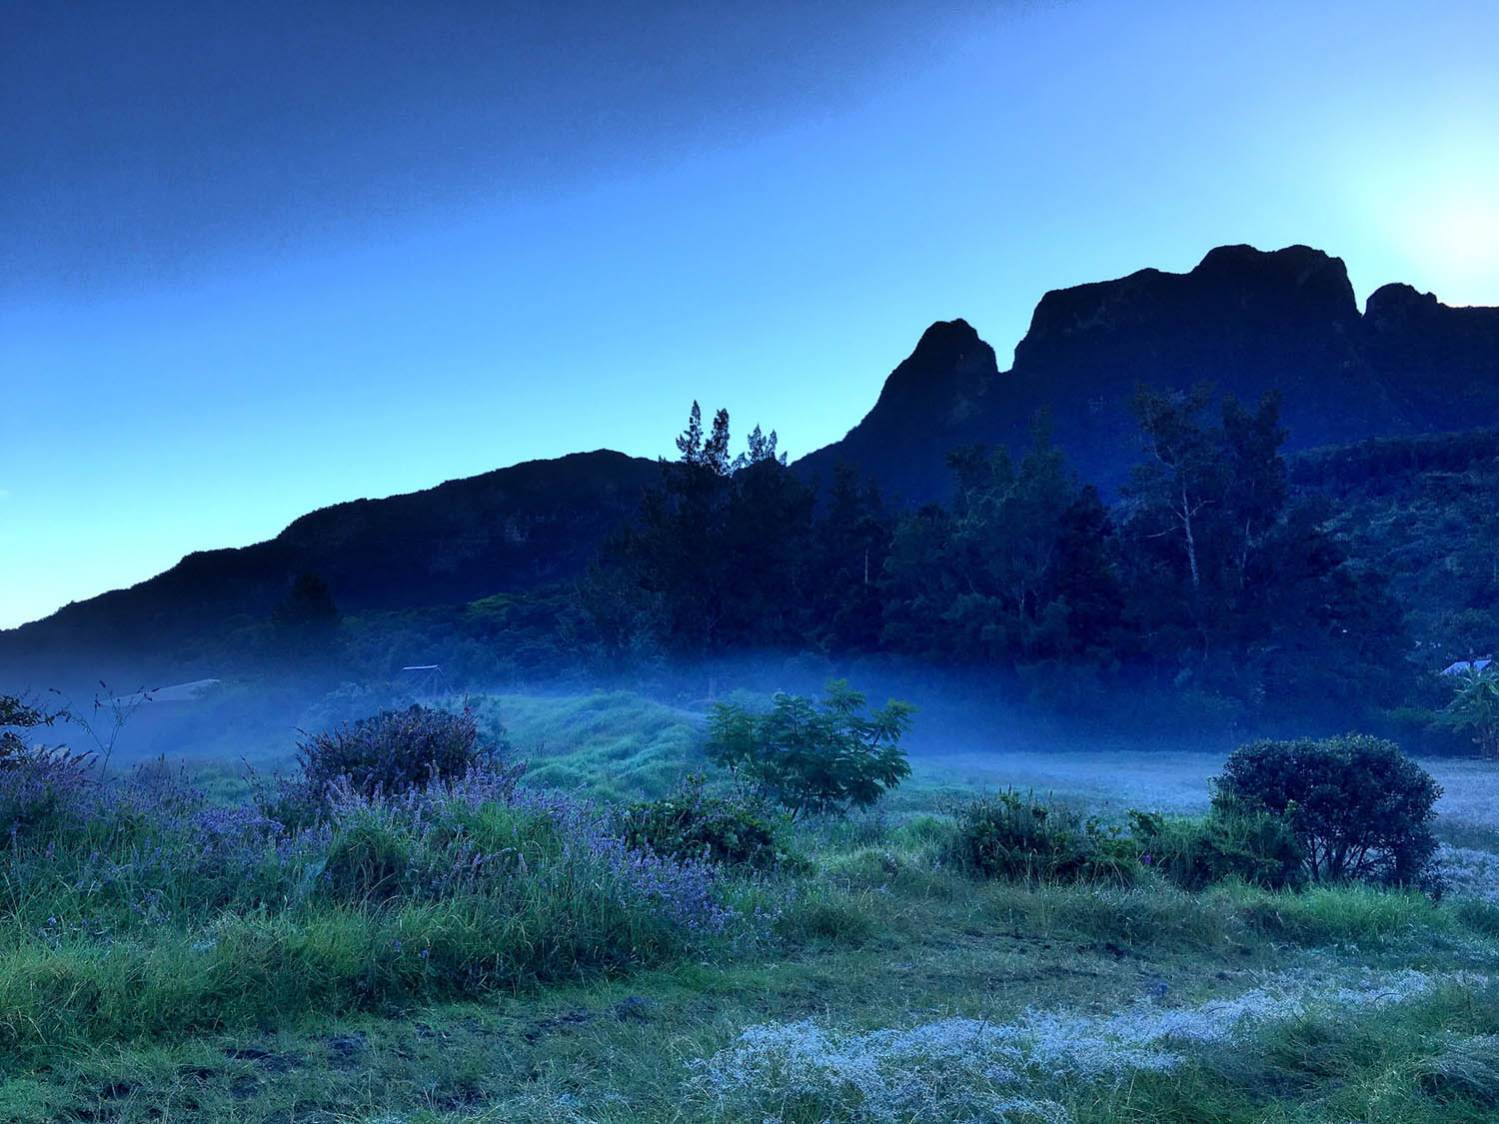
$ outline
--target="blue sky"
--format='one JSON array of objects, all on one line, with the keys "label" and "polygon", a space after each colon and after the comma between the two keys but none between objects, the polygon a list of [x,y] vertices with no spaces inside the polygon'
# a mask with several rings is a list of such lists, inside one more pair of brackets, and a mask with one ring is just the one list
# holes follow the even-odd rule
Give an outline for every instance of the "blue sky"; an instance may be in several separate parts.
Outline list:
[{"label": "blue sky", "polygon": [[218,5],[135,5],[128,16],[20,2],[0,8],[0,129],[9,139],[0,171],[0,628],[161,571],[190,550],[257,542],[318,505],[421,488],[517,461],[606,446],[649,456],[668,451],[692,398],[731,408],[738,430],[773,425],[794,456],[839,438],[873,402],[883,378],[934,319],[965,316],[996,346],[1004,366],[1043,291],[1154,266],[1183,271],[1218,243],[1313,244],[1346,259],[1360,300],[1385,280],[1406,280],[1453,303],[1499,303],[1499,8],[1491,3],[1211,3],[619,5],[400,5]]}]

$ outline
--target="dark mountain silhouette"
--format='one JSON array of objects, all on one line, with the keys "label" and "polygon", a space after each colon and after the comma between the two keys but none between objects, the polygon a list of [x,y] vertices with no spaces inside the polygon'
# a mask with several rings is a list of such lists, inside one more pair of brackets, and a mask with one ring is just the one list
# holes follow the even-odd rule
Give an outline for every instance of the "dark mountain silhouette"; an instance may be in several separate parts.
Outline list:
[{"label": "dark mountain silhouette", "polygon": [[1139,450],[1129,403],[1136,385],[1184,389],[1202,380],[1251,403],[1268,390],[1280,390],[1290,450],[1385,436],[1464,428],[1499,423],[1499,309],[1450,308],[1403,285],[1379,289],[1360,315],[1343,261],[1302,245],[1271,252],[1233,245],[1213,250],[1188,274],[1146,269],[1117,280],[1049,292],[1039,303],[1010,371],[998,372],[992,350],[961,320],[935,324],[892,375],[877,405],[844,439],[797,462],[808,475],[828,476],[838,462],[848,461],[911,503],[946,494],[945,456],[957,444],[982,442],[1024,447],[1037,415],[1048,415],[1052,434],[1082,476],[1110,492],[1123,482]]},{"label": "dark mountain silhouette", "polygon": [[576,575],[587,565],[605,535],[636,511],[644,488],[657,479],[657,463],[609,450],[525,463],[409,494],[341,503],[300,517],[273,540],[246,547],[193,553],[164,573],[135,586],[69,605],[44,620],[0,634],[0,665],[28,681],[96,659],[109,666],[154,667],[161,648],[174,648],[168,663],[183,665],[182,645],[202,645],[237,625],[268,618],[301,574],[312,573],[326,581],[344,613],[461,603],[502,590],[522,590]]},{"label": "dark mountain silhouette", "polygon": [[[1280,391],[1291,450],[1414,434],[1499,425],[1499,308],[1451,308],[1402,284],[1381,287],[1360,314],[1342,261],[1301,245],[1270,252],[1232,245],[1214,250],[1185,275],[1146,269],[1120,279],[1050,292],[1040,301],[1010,371],[999,372],[993,349],[963,319],[935,323],[889,377],[874,407],[844,439],[795,463],[805,477],[827,480],[841,461],[853,464],[901,502],[916,503],[947,494],[947,453],[965,443],[1024,445],[1041,414],[1081,477],[1113,493],[1139,455],[1130,401],[1137,384],[1181,389],[1204,379],[1250,403],[1271,389]],[[562,580],[580,573],[610,530],[636,511],[642,490],[657,478],[654,462],[602,451],[528,463],[407,495],[342,504],[302,517],[274,540],[246,548],[197,553],[150,581],[64,608],[46,620],[0,635],[0,667],[29,681],[108,652],[139,662],[169,647],[180,667],[184,648],[270,616],[300,574],[317,574],[345,613],[445,605]]]}]

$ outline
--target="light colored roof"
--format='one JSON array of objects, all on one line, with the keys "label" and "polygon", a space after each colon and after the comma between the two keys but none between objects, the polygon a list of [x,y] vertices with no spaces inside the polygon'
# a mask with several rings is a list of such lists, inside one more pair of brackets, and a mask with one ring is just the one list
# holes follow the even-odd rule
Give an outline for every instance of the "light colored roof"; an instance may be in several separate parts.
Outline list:
[{"label": "light colored roof", "polygon": [[1482,671],[1491,665],[1493,661],[1489,656],[1472,660],[1456,661],[1443,670],[1440,674],[1447,676],[1463,674],[1471,672]]},{"label": "light colored roof", "polygon": [[213,687],[219,685],[220,679],[208,678],[159,688],[150,689],[130,695],[119,697],[113,700],[117,704],[131,706],[146,702],[188,702],[195,701]]}]

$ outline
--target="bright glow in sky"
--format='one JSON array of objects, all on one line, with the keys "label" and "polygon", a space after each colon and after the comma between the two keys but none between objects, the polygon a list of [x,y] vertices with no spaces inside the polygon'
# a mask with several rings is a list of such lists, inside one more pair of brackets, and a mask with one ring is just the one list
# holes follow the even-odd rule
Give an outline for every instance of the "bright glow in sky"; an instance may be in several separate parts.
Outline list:
[{"label": "bright glow in sky", "polygon": [[[1007,360],[1044,290],[1155,267],[1188,270],[1215,244],[1310,244],[1345,258],[1360,299],[1385,281],[1404,280],[1453,304],[1499,302],[1499,8],[1492,4],[1079,2],[865,18],[801,27],[790,4],[772,24],[674,27],[706,18],[694,4],[637,29],[586,35],[522,14],[504,34],[520,44],[500,82],[485,69],[482,35],[397,36],[403,53],[314,53],[277,72],[282,39],[245,33],[203,47],[194,28],[162,36],[190,7],[149,8],[139,51],[111,48],[119,29],[53,26],[23,3],[0,29],[0,129],[21,125],[20,154],[0,168],[0,627],[159,572],[188,551],[267,539],[302,512],[344,499],[406,491],[528,459],[605,446],[650,456],[668,450],[692,399],[731,408],[738,430],[773,425],[794,456],[839,438],[873,404],[882,380],[934,319],[967,317]],[[312,45],[346,41],[335,6],[313,6]],[[461,21],[478,11],[455,1],[426,9]]]}]

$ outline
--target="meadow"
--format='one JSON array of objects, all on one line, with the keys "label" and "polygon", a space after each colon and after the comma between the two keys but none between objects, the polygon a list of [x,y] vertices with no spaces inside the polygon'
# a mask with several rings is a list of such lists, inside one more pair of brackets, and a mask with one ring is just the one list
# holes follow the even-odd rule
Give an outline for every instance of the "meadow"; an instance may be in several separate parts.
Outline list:
[{"label": "meadow", "polygon": [[290,829],[251,780],[229,765],[147,768],[103,797],[66,788],[30,810],[0,869],[0,1121],[548,1121],[1226,1121],[1486,1121],[1499,1115],[1499,840],[1494,767],[1474,761],[1424,761],[1446,788],[1436,825],[1450,889],[1440,897],[1356,884],[1276,891],[1232,879],[1189,893],[1149,866],[1130,879],[1074,882],[974,878],[948,861],[955,800],[1013,785],[1120,825],[1130,807],[1193,815],[1205,808],[1221,753],[1066,750],[985,753],[979,745],[915,752],[913,776],[869,812],[801,819],[788,829],[797,862],[758,873],[646,855],[622,841],[614,816],[623,803],[669,794],[685,773],[704,769],[701,711],[618,692],[567,696],[497,695],[475,701],[478,728],[507,745],[503,767],[398,799],[346,791],[332,818]]}]

